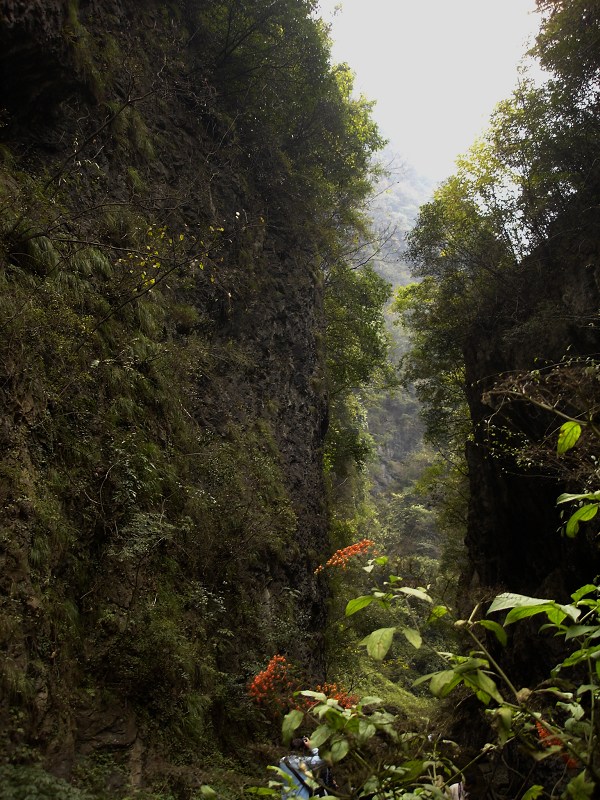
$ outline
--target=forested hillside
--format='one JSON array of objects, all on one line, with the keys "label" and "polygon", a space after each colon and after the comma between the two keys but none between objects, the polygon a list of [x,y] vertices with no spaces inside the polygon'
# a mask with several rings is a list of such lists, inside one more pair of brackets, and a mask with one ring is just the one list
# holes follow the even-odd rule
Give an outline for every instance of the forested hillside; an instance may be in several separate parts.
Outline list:
[{"label": "forested hillside", "polygon": [[[311,796],[377,800],[448,797],[589,800],[600,787],[600,553],[598,549],[598,401],[600,4],[595,0],[538,0],[542,26],[533,52],[549,76],[544,84],[523,79],[513,96],[498,106],[488,131],[417,213],[427,187],[410,171],[395,177],[367,99],[355,95],[351,69],[331,63],[328,33],[314,0],[0,0],[0,500],[0,800],[184,800]],[[304,742],[297,740],[296,772],[274,768],[299,734],[320,752],[310,771]],[[393,342],[388,329],[392,314],[404,326]],[[378,507],[372,492],[388,493]]]}]

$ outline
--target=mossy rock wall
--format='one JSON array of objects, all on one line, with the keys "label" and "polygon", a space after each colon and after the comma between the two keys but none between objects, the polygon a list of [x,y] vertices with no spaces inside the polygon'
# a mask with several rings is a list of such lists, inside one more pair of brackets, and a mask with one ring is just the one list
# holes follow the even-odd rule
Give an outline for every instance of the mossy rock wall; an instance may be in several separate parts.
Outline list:
[{"label": "mossy rock wall", "polygon": [[113,766],[106,772],[115,790],[145,786],[160,770],[157,758],[196,762],[200,753],[236,752],[262,723],[246,694],[246,682],[276,652],[284,652],[318,676],[326,597],[313,572],[328,544],[320,452],[328,418],[322,372],[322,285],[316,251],[305,237],[313,224],[310,206],[297,197],[288,165],[272,139],[253,150],[209,67],[212,32],[190,27],[189,4],[182,2],[0,2],[0,6],[0,67],[8,89],[0,129],[0,453],[0,493],[4,519],[0,536],[1,754],[10,761],[39,760],[58,776],[73,778],[110,752]]}]

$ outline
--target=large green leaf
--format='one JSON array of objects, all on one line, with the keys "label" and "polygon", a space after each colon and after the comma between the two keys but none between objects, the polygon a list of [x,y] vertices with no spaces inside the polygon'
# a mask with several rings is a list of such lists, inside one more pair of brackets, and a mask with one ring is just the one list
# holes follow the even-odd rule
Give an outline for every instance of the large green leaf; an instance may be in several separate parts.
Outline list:
[{"label": "large green leaf", "polygon": [[495,682],[489,675],[480,670],[476,670],[476,671],[464,674],[464,681],[473,688],[477,689],[495,700],[500,704],[504,702]]},{"label": "large green leaf", "polygon": [[376,726],[369,721],[361,719],[359,723],[358,738],[359,744],[363,744],[371,738],[378,732]]},{"label": "large green leaf", "polygon": [[461,661],[454,667],[454,671],[459,674],[473,671],[477,669],[489,667],[489,662],[485,659],[472,657],[468,657]]},{"label": "large green leaf", "polygon": [[449,613],[449,608],[443,605],[437,605],[432,608],[426,623],[431,623],[436,621],[440,619],[444,616]]},{"label": "large green leaf", "polygon": [[496,637],[500,643],[505,647],[507,643],[507,636],[506,632],[503,627],[494,621],[485,619],[479,620],[479,624],[483,627],[493,632]]},{"label": "large green leaf", "polygon": [[587,636],[591,639],[600,637],[600,625],[574,625],[569,627],[565,635],[565,642],[576,637]]},{"label": "large green leaf", "polygon": [[360,596],[349,601],[346,607],[345,611],[345,615],[348,616],[352,615],[360,610],[365,607],[371,604],[376,598],[372,595],[368,595],[366,596]]},{"label": "large green leaf", "polygon": [[[542,613],[546,613],[553,610],[557,610],[557,605],[552,602],[538,605],[516,607],[509,611],[503,624],[508,625],[520,620]],[[560,620],[554,620],[559,624],[567,616],[563,613]]]},{"label": "large green leaf", "polygon": [[571,596],[574,602],[581,600],[585,596],[589,594],[594,593],[600,588],[593,584],[586,584],[574,592]]},{"label": "large green leaf", "polygon": [[453,670],[444,670],[432,675],[430,683],[430,691],[437,697],[444,697],[456,686],[461,682],[462,676],[458,674]]},{"label": "large green leaf", "polygon": [[494,721],[499,736],[500,744],[505,745],[512,734],[513,709],[505,706],[500,706],[492,712]]},{"label": "large green leaf", "polygon": [[573,538],[579,530],[580,522],[590,521],[597,513],[599,505],[598,503],[587,503],[582,506],[572,514],[567,523],[565,531],[568,537]]},{"label": "large green leaf", "polygon": [[415,649],[419,649],[422,644],[422,636],[418,630],[405,627],[401,626],[399,629],[400,631]]},{"label": "large green leaf", "polygon": [[393,636],[396,631],[395,627],[377,629],[359,643],[362,645],[366,645],[368,654],[376,660],[382,660],[388,652],[393,640]]},{"label": "large green leaf", "polygon": [[289,744],[290,741],[294,732],[302,723],[304,715],[302,711],[295,709],[286,714],[282,723],[282,737],[285,745]]},{"label": "large green leaf", "polygon": [[598,665],[600,662],[600,645],[587,648],[583,648],[573,652],[562,662],[560,666],[565,667],[569,667],[588,659],[596,660]]},{"label": "large green leaf", "polygon": [[374,705],[380,705],[383,701],[382,699],[376,696],[366,696],[361,698],[360,702],[361,706]]},{"label": "large green leaf", "polygon": [[579,500],[596,500],[600,501],[600,490],[595,492],[574,494],[570,493],[564,493],[560,495],[557,499],[557,504]]},{"label": "large green leaf", "polygon": [[341,760],[346,756],[349,751],[349,742],[345,739],[340,739],[333,742],[331,746],[330,753],[331,760],[335,763]]},{"label": "large green leaf", "polygon": [[548,603],[553,601],[547,599],[543,599],[526,596],[519,594],[506,592],[498,595],[496,597],[490,606],[487,613],[504,610],[519,606],[534,606]]},{"label": "large green leaf", "polygon": [[322,703],[326,703],[327,697],[324,693],[310,690],[303,690],[299,693],[303,696],[312,698]]},{"label": "large green leaf", "polygon": [[335,731],[327,724],[323,724],[316,728],[316,730],[311,734],[310,738],[311,746],[319,748]]},{"label": "large green leaf", "polygon": [[415,588],[409,587],[399,587],[398,590],[403,593],[426,601],[433,604],[433,601],[429,594],[422,589]]}]

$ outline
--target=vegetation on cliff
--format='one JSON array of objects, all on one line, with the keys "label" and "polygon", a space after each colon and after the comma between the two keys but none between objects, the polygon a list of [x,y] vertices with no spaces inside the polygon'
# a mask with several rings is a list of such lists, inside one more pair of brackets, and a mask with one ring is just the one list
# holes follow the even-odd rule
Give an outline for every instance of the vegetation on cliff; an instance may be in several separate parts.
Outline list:
[{"label": "vegetation on cliff", "polygon": [[138,3],[18,3],[2,0],[0,61],[6,84],[0,133],[1,431],[0,493],[3,507],[1,610],[2,757],[15,765],[5,785],[47,786],[46,778],[32,779],[36,763],[99,797],[117,797],[142,788],[185,796],[243,751],[250,771],[257,757],[248,742],[269,731],[267,718],[247,696],[246,683],[275,652],[305,663],[308,676],[322,682],[326,583],[314,570],[330,551],[324,468],[341,472],[364,456],[352,409],[351,392],[385,364],[381,309],[389,290],[371,269],[352,270],[350,256],[368,227],[362,208],[375,173],[371,156],[382,144],[366,100],[354,96],[349,68],[330,64],[328,37],[311,0]]}]

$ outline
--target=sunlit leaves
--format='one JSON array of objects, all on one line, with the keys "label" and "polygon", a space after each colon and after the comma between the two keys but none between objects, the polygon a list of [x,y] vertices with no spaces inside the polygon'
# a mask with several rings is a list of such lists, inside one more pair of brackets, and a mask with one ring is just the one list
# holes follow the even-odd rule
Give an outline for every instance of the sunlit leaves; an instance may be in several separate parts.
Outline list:
[{"label": "sunlit leaves", "polygon": [[554,601],[536,598],[510,593],[504,593],[497,596],[488,610],[488,614],[497,611],[510,609],[504,621],[504,626],[515,622],[544,612],[551,623],[560,624],[568,617],[573,620],[577,620],[581,612],[576,606],[560,604]]},{"label": "sunlit leaves", "polygon": [[566,421],[561,427],[559,433],[557,445],[557,451],[559,455],[563,454],[573,447],[575,446],[581,435],[582,428],[580,424],[574,421]]},{"label": "sunlit leaves", "polygon": [[366,647],[368,654],[376,660],[382,660],[387,654],[391,646],[396,627],[380,628],[373,632],[359,643]]},{"label": "sunlit leaves", "polygon": [[488,609],[488,614],[497,611],[510,609],[516,606],[537,606],[553,602],[551,600],[536,598],[509,592],[498,594]]},{"label": "sunlit leaves", "polygon": [[565,532],[568,537],[572,538],[578,533],[581,522],[585,522],[592,519],[596,516],[600,502],[600,491],[578,494],[562,493],[557,500],[557,504],[569,502],[577,502],[581,504],[570,516],[565,527]]},{"label": "sunlit leaves", "polygon": [[398,629],[415,649],[419,649],[422,644],[422,638],[421,633],[417,630],[412,628],[408,628],[404,626],[399,626]]},{"label": "sunlit leaves", "polygon": [[354,598],[348,602],[346,608],[345,612],[346,616],[350,616],[356,613],[360,610],[366,607],[372,603],[376,598],[372,595],[367,595]]},{"label": "sunlit leaves", "polygon": [[429,594],[423,589],[419,588],[415,588],[404,586],[399,587],[398,591],[410,596],[423,600],[429,603],[433,603],[433,601]]}]

